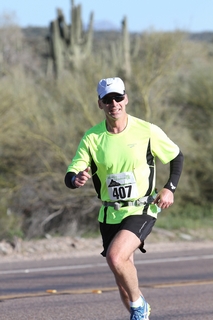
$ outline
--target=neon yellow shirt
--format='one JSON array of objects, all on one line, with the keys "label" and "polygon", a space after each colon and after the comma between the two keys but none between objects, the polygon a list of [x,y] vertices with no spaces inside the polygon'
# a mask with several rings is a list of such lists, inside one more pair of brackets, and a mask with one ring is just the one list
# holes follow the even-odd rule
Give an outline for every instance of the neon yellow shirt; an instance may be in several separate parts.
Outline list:
[{"label": "neon yellow shirt", "polygon": [[[115,134],[109,133],[106,128],[105,120],[88,130],[83,137],[78,147],[76,154],[68,168],[67,172],[73,172],[77,173],[84,170],[88,167],[91,167],[91,173],[95,189],[99,198],[103,201],[115,202],[116,201],[132,201],[145,196],[153,194],[155,190],[155,181],[156,173],[155,158],[158,157],[162,163],[166,164],[175,158],[180,151],[178,146],[172,141],[168,137],[159,127],[155,125],[132,116],[128,115],[128,123],[126,128],[121,133]],[[152,204],[138,207],[135,206],[123,207],[116,211],[112,206],[107,207],[107,213],[106,222],[112,224],[120,223],[126,217],[130,215],[141,214],[145,212],[150,215],[156,218],[160,210],[156,205]],[[99,213],[98,221],[104,222],[104,207],[102,204]]]}]

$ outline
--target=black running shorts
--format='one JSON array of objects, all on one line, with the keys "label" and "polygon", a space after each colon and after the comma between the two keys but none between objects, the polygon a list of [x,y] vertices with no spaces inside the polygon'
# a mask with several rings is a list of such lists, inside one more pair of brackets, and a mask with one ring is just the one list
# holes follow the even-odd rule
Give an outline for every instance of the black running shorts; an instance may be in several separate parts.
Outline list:
[{"label": "black running shorts", "polygon": [[144,243],[144,241],[146,238],[150,233],[157,219],[153,217],[145,214],[141,214],[143,215],[135,215],[129,216],[122,220],[122,222],[118,224],[111,224],[101,223],[100,221],[100,231],[102,236],[104,251],[101,253],[105,258],[107,250],[112,240],[117,233],[121,230],[128,230],[134,233],[141,241],[141,245],[139,248],[142,252],[146,252],[144,248],[143,249]]}]

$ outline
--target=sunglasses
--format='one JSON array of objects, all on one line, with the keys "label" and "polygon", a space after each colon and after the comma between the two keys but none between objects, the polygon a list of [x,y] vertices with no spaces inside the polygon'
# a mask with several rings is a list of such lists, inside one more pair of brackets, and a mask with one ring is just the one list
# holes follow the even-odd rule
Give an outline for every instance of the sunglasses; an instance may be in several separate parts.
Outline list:
[{"label": "sunglasses", "polygon": [[102,99],[101,99],[103,103],[107,105],[108,104],[112,104],[113,100],[117,101],[115,102],[120,102],[124,100],[125,96],[126,95],[116,95],[118,96],[105,97]]}]

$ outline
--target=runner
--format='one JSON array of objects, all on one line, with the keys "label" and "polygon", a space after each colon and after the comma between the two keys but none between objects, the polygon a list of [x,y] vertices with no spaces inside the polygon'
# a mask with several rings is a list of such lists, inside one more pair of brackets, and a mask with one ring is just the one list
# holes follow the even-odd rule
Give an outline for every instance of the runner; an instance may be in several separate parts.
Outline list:
[{"label": "runner", "polygon": [[[139,283],[134,262],[134,253],[138,248],[145,253],[144,241],[151,231],[156,221],[158,213],[163,209],[170,207],[174,201],[174,195],[182,170],[183,156],[179,148],[158,126],[132,116],[125,111],[128,103],[128,99],[123,81],[117,77],[100,80],[97,87],[99,108],[104,112],[105,120],[88,130],[81,140],[76,153],[67,171],[65,178],[66,187],[73,189],[81,187],[92,177],[93,183],[98,197],[102,202],[98,218],[103,242],[103,250],[102,254],[106,259],[109,266],[114,275],[123,302],[130,313],[130,320],[149,319],[150,307],[139,288]],[[155,160],[157,156],[163,164],[170,163],[170,171],[163,187],[160,191],[156,193],[155,181],[156,175]]]}]

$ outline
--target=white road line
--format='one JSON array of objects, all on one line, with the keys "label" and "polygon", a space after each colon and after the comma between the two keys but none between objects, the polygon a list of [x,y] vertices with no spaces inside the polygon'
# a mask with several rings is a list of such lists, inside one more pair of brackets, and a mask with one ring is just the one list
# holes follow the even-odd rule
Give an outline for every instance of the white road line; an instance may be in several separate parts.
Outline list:
[{"label": "white road line", "polygon": [[[91,264],[76,265],[68,266],[60,266],[52,267],[34,268],[24,269],[10,270],[6,270],[0,271],[0,275],[14,274],[33,273],[45,272],[56,271],[75,270],[92,268],[95,267],[106,267],[108,263],[95,263]],[[165,258],[151,259],[147,260],[135,261],[136,266],[137,265],[150,264],[159,263],[163,263],[187,261],[191,261],[206,260],[213,259],[213,255],[202,255],[200,256],[181,257]]]}]

